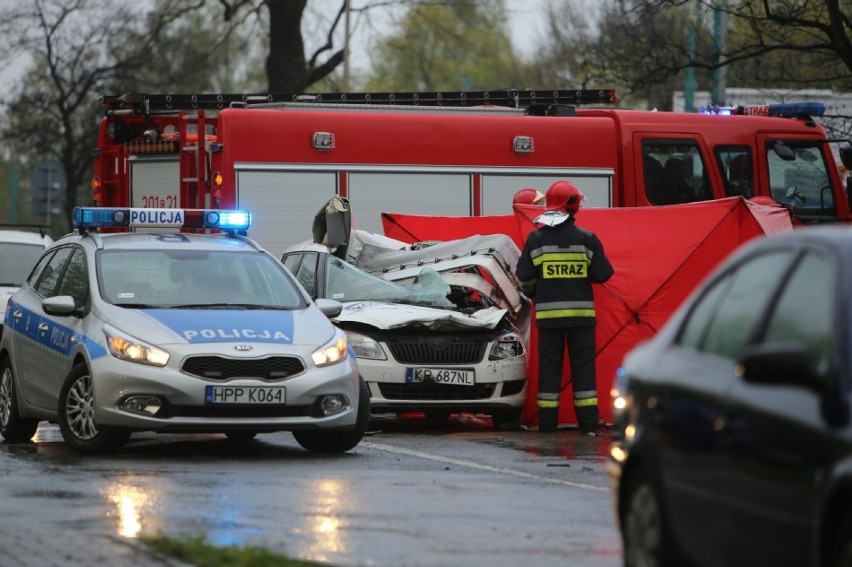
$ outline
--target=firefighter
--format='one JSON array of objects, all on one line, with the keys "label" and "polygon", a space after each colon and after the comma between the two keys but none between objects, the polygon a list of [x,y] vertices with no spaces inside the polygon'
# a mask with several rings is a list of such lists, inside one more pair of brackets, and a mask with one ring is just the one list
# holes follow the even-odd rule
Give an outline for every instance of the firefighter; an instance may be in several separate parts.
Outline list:
[{"label": "firefighter", "polygon": [[567,344],[573,382],[574,406],[579,428],[583,432],[592,433],[605,427],[599,416],[597,404],[595,327],[596,323],[592,284],[606,282],[614,271],[597,236],[591,231],[575,226],[575,217],[585,196],[573,183],[561,180],[551,184],[545,195],[545,211],[533,221],[541,225],[528,236],[516,269],[522,292],[536,302],[535,320],[538,332],[539,375],[537,400],[540,432],[551,432],[557,430],[564,350]]}]

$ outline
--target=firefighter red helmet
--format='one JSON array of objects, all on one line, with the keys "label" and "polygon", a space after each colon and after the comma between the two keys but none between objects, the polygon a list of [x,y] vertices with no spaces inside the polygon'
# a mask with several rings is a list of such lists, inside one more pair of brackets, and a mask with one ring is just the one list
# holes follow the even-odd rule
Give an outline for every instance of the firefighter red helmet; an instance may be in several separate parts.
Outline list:
[{"label": "firefighter red helmet", "polygon": [[571,213],[576,213],[580,206],[581,201],[586,197],[572,182],[561,180],[552,184],[548,189],[546,193],[546,211],[559,211]]},{"label": "firefighter red helmet", "polygon": [[545,198],[543,194],[537,190],[532,188],[525,188],[518,191],[513,198],[513,204],[541,204],[541,201]]}]

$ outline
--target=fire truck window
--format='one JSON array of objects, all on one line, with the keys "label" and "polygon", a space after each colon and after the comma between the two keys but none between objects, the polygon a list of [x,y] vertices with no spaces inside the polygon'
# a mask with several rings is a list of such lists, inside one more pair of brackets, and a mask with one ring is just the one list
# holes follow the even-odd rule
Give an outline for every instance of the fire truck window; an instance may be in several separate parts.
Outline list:
[{"label": "fire truck window", "polygon": [[708,200],[712,198],[708,174],[698,146],[689,140],[675,139],[651,139],[642,141],[643,173],[646,196],[651,204],[658,205],[677,204]]},{"label": "fire truck window", "polygon": [[719,170],[724,183],[727,196],[741,196],[749,199],[754,196],[754,182],[753,157],[749,146],[725,146],[716,148],[716,154]]},{"label": "fire truck window", "polygon": [[791,140],[781,142],[792,150],[794,159],[785,159],[774,150],[775,140],[768,140],[766,150],[771,196],[777,202],[790,208],[792,214],[800,218],[813,217],[836,217],[833,191],[821,145],[815,143]]}]

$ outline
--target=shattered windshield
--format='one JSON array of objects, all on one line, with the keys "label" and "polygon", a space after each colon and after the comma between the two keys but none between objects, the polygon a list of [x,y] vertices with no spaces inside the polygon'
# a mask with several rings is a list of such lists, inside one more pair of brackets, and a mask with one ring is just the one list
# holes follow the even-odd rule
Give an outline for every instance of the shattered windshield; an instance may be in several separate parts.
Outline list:
[{"label": "shattered windshield", "polygon": [[377,301],[409,304],[452,309],[455,305],[446,297],[450,292],[450,287],[435,270],[428,268],[423,270],[414,283],[404,287],[371,275],[336,257],[328,256],[325,297],[343,302],[360,301]]}]

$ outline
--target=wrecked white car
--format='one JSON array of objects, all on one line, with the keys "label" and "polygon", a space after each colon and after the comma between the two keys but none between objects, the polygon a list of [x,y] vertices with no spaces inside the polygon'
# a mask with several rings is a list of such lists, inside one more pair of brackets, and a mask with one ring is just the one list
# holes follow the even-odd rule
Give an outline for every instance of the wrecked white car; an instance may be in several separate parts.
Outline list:
[{"label": "wrecked white car", "polygon": [[529,322],[529,303],[518,291],[513,271],[519,251],[510,238],[500,235],[479,236],[447,242],[411,245],[368,232],[348,229],[348,216],[340,227],[323,226],[335,216],[334,208],[349,208],[336,202],[325,216],[322,210],[315,222],[314,239],[325,243],[308,242],[288,248],[281,259],[313,298],[329,298],[343,303],[343,311],[333,321],[347,333],[361,373],[371,391],[371,408],[374,413],[422,412],[429,418],[445,418],[456,412],[489,414],[496,428],[516,428],[526,398],[526,333]]}]

